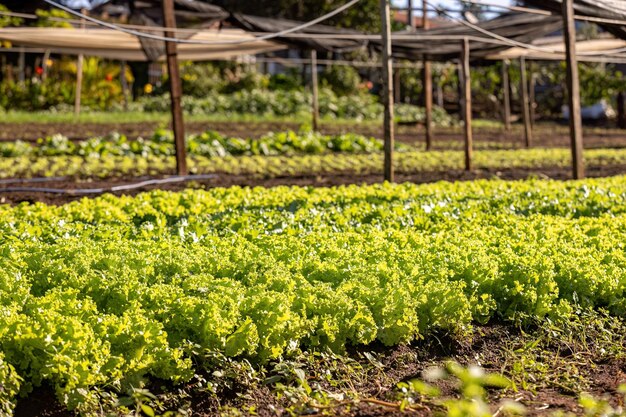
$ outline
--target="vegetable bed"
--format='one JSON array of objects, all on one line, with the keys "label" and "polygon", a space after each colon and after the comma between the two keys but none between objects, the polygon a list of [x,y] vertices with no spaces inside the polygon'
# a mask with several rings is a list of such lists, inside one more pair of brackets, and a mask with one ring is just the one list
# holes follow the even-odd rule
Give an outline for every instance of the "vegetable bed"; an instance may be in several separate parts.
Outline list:
[{"label": "vegetable bed", "polygon": [[426,337],[436,329],[464,335],[474,324],[498,320],[512,321],[549,316],[555,320],[569,317],[577,306],[606,308],[612,315],[626,315],[626,177],[575,182],[530,181],[522,182],[486,181],[453,184],[352,186],[326,189],[288,187],[221,189],[175,193],[156,191],[132,197],[103,196],[57,207],[41,205],[0,206],[0,402],[8,414],[17,397],[46,382],[53,386],[60,401],[72,410],[93,407],[105,392],[115,392],[151,377],[178,383],[185,381],[204,366],[196,355],[209,351],[259,362],[294,354],[302,349],[329,349],[340,352],[350,345],[395,345]]}]

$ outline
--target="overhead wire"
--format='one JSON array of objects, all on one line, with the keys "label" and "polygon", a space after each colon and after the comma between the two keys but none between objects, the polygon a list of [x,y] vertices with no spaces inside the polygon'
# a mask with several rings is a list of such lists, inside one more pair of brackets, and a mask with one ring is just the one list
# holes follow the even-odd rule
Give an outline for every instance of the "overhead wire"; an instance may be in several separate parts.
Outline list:
[{"label": "overhead wire", "polygon": [[[534,50],[540,52],[555,54],[563,54],[563,51],[538,46],[510,39],[488,30],[465,20],[453,16],[446,12],[446,11],[435,6],[427,5],[432,9],[445,15],[450,19],[492,38],[496,39],[513,46],[528,50]],[[616,55],[626,53],[626,47],[624,48],[620,48],[609,50],[586,52],[578,52],[577,55],[586,56]]]},{"label": "overhead wire", "polygon": [[[267,34],[250,39],[208,41],[189,39],[183,39],[159,36],[128,29],[122,25],[106,22],[73,10],[52,0],[43,0],[51,5],[88,21],[94,24],[140,37],[178,43],[189,44],[213,45],[243,44],[268,40],[278,37],[318,39],[379,40],[381,35],[339,34],[301,34],[293,33],[328,19],[354,5],[361,0],[352,0],[327,14],[305,23],[279,32]],[[530,44],[510,39],[461,19],[455,17],[449,14],[446,9],[438,6],[428,5],[431,10],[444,15],[454,21],[490,37],[486,38],[459,35],[455,36],[447,35],[392,35],[392,40],[462,40],[466,38],[471,41],[483,42],[502,45],[518,47],[524,49],[553,54],[563,54],[563,51],[553,49]],[[587,52],[579,52],[578,56],[587,56],[618,55],[626,52],[626,48],[617,48],[617,49]],[[516,6],[501,6],[505,9],[514,8],[527,13],[533,9],[523,8]],[[125,25],[127,26],[140,27],[144,30],[158,29],[143,25]],[[481,4],[481,0],[462,0],[466,3]],[[159,31],[163,30],[168,31],[166,27],[158,27]],[[493,3],[485,5],[496,7]],[[185,30],[196,31],[192,29],[182,29]],[[498,42],[489,40],[490,38]]]},{"label": "overhead wire", "polygon": [[51,0],[43,0],[47,3],[71,14],[101,26],[127,33],[136,36],[156,40],[167,42],[173,42],[183,44],[216,45],[236,45],[270,40],[279,37],[308,28],[331,18],[356,4],[362,0],[351,0],[343,5],[324,15],[307,22],[279,32],[272,33],[257,37],[253,39],[237,40],[209,41],[211,42],[189,39],[182,39],[149,34],[130,29],[127,29],[118,25],[103,21],[84,14]]},{"label": "overhead wire", "polygon": [[[514,11],[532,14],[548,16],[555,15],[555,14],[549,11],[519,6],[504,5],[481,0],[461,0],[462,2],[470,4],[480,5]],[[595,23],[601,23],[615,25],[626,25],[626,20],[616,19],[611,19],[598,17],[578,15],[574,15],[575,20],[592,22]]]}]

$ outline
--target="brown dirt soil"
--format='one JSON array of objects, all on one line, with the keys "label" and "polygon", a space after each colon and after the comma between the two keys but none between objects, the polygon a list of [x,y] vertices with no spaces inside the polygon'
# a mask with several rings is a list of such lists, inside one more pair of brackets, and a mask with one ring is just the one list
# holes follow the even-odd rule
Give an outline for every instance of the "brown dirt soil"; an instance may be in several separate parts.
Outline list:
[{"label": "brown dirt soil", "polygon": [[[390,348],[379,345],[349,349],[347,356],[357,364],[356,368],[336,366],[336,362],[316,359],[313,364],[304,367],[309,385],[318,384],[328,392],[351,392],[361,399],[356,402],[340,401],[327,408],[318,407],[314,404],[305,404],[299,409],[299,414],[320,416],[324,410],[330,415],[352,417],[386,417],[411,415],[430,416],[436,411],[442,411],[441,406],[430,400],[423,401],[420,410],[402,413],[398,408],[396,383],[417,378],[422,380],[424,371],[433,367],[441,367],[449,358],[465,366],[478,364],[488,372],[497,372],[511,366],[506,362],[512,359],[504,353],[506,344],[521,342],[519,329],[504,325],[494,324],[476,328],[472,336],[463,338],[440,334],[417,343]],[[253,406],[258,417],[277,417],[290,415],[285,408],[292,405],[285,396],[276,396],[277,391],[264,383],[253,385],[235,384],[221,390],[215,395],[192,389],[188,391],[191,415],[203,417],[218,416],[226,408],[242,410],[240,414],[227,415],[253,415],[247,411]],[[554,370],[552,375],[536,390],[489,390],[489,402],[494,413],[504,399],[520,402],[526,406],[528,416],[550,415],[556,411],[570,412],[579,415],[582,411],[574,394],[559,387],[557,380],[569,371],[561,368]],[[592,388],[588,392],[596,398],[605,398],[614,406],[624,406],[616,387],[626,382],[626,360],[622,358],[601,359],[596,362],[594,358],[584,357],[587,363],[582,376]],[[27,398],[19,401],[15,417],[45,416],[50,417],[69,417],[74,414],[63,410],[55,400],[51,390],[47,387],[38,389]],[[458,394],[458,386],[455,380],[444,380],[431,383],[439,388],[444,398],[455,398]],[[329,366],[333,367],[333,379],[341,385],[335,387],[324,378]],[[558,351],[553,351],[548,361],[564,358]],[[571,362],[577,366],[583,356],[572,355]],[[367,352],[379,362],[373,366],[365,356]]]},{"label": "brown dirt soil", "polygon": [[[118,195],[133,195],[155,189],[162,189],[172,191],[179,191],[189,188],[204,189],[235,186],[257,186],[272,187],[284,185],[325,187],[352,184],[370,184],[383,182],[383,175],[350,175],[345,173],[337,175],[279,177],[275,178],[262,178],[244,175],[217,174],[214,178],[178,183],[148,186],[128,191],[112,193]],[[107,188],[144,181],[146,177],[123,177],[104,180],[78,181],[71,179],[39,183],[17,182],[0,184],[0,204],[6,203],[11,204],[42,202],[47,204],[60,205],[86,197],[94,197],[95,195],[70,194],[72,189]],[[440,181],[467,181],[479,179],[490,179],[517,180],[534,177],[564,180],[571,178],[571,170],[563,168],[552,168],[548,169],[531,169],[475,170],[470,172],[459,170],[440,172],[427,172],[415,174],[396,174],[396,182],[425,183]],[[586,171],[587,177],[605,177],[626,174],[626,166],[587,166]],[[6,192],[11,187],[48,188],[68,190],[69,194],[58,194],[34,191]]]},{"label": "brown dirt soil", "polygon": [[[134,123],[0,123],[0,141],[10,141],[18,139],[32,141],[42,137],[61,133],[75,140],[81,140],[96,136],[101,136],[114,132],[126,134],[129,138],[148,137],[162,124],[158,122],[142,122]],[[299,123],[283,122],[186,122],[187,133],[198,133],[208,130],[215,130],[224,135],[239,137],[257,137],[271,131],[294,130],[299,129]],[[522,127],[516,125],[511,132],[507,133],[495,128],[474,128],[474,140],[477,145],[485,142],[485,147],[493,146],[518,148],[523,146],[524,141]],[[586,128],[584,136],[585,148],[609,147],[626,147],[626,131],[611,129]],[[559,125],[537,125],[533,133],[533,147],[569,147],[569,137],[567,127]],[[321,131],[328,134],[351,132],[382,138],[382,128],[369,123],[365,124],[356,122],[352,124],[322,124]],[[459,128],[441,128],[435,130],[433,145],[434,149],[448,149],[451,143],[463,143],[463,134]],[[405,143],[424,143],[424,130],[422,126],[401,125],[396,127],[396,140]]]}]

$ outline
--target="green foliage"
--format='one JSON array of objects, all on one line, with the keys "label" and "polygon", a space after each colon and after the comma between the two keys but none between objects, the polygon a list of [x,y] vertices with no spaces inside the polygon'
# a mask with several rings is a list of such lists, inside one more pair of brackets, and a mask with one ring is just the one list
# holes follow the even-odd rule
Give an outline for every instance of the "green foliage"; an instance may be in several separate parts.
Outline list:
[{"label": "green foliage", "polygon": [[[203,366],[195,351],[215,351],[260,362],[288,356],[302,348],[344,350],[347,345],[366,345],[376,340],[389,346],[427,336],[432,331],[467,333],[473,321],[567,318],[577,305],[607,309],[611,314],[623,315],[626,308],[626,192],[626,176],[564,183],[551,181],[446,183],[421,186],[388,184],[321,189],[292,187],[220,189],[174,193],[155,191],[133,197],[104,196],[55,207],[41,205],[0,206],[0,307],[0,344],[2,385],[16,378],[12,368],[23,378],[22,394],[47,381],[55,388],[60,401],[72,409],[98,400],[97,386],[124,393],[150,376],[177,382],[187,380]],[[507,380],[450,365],[447,372],[462,381],[462,389],[470,398],[481,398],[485,387],[507,385]],[[476,407],[469,403],[450,406]]]},{"label": "green foliage", "polygon": [[[311,114],[312,93],[298,90],[286,91],[270,91],[254,89],[238,91],[232,94],[211,94],[203,98],[184,96],[182,102],[184,111],[189,114],[262,115],[269,117],[276,116],[286,116],[305,117]],[[339,95],[327,88],[320,89],[319,104],[320,114],[326,118],[333,118],[365,120],[374,120],[382,117],[383,107],[377,100],[375,96],[365,93]],[[164,112],[169,111],[170,101],[167,95],[162,96],[144,97],[134,105],[135,109],[150,112]],[[423,110],[411,105],[406,104],[398,107],[398,117],[404,121],[410,120],[419,121],[423,119]],[[454,119],[442,109],[435,107],[433,117],[434,125],[448,126],[455,124]]]},{"label": "green foliage", "polygon": [[15,400],[19,392],[22,380],[16,372],[14,367],[5,361],[4,353],[0,352],[0,415],[11,415],[15,406]]},{"label": "green foliage", "polygon": [[[21,18],[14,17],[5,15],[0,15],[0,28],[14,26],[19,26],[23,23],[23,19]],[[7,7],[2,4],[0,4],[0,12],[10,12],[10,11]]]},{"label": "green foliage", "polygon": [[290,91],[301,90],[303,87],[303,82],[301,74],[302,73],[295,68],[289,68],[286,73],[282,74],[275,74],[270,76],[268,88],[271,91],[281,90],[286,91]]},{"label": "green foliage", "polygon": [[[333,1],[322,2],[315,0],[262,0],[252,2],[248,0],[218,0],[217,4],[227,7],[232,11],[240,11],[251,15],[284,18],[305,21],[313,20],[321,15],[332,11],[339,7],[340,3]],[[352,7],[340,14],[322,23],[347,28],[351,28],[369,32],[380,33],[380,15],[379,2],[375,0],[364,0],[359,3],[358,7]]]},{"label": "green foliage", "polygon": [[[198,135],[190,135],[186,141],[188,153],[193,156],[212,157],[251,155],[265,155],[320,154],[329,152],[366,153],[381,151],[383,147],[383,142],[374,138],[351,133],[335,135],[327,135],[303,129],[299,132],[290,131],[275,133],[271,132],[259,138],[243,138],[225,137],[214,131],[208,131]],[[8,157],[27,156],[43,157],[64,156],[79,156],[87,158],[94,158],[114,156],[149,157],[174,156],[174,137],[171,131],[159,129],[147,140],[140,138],[134,141],[128,140],[126,136],[114,133],[104,137],[93,138],[79,142],[73,142],[63,135],[55,135],[40,139],[33,145],[20,141],[0,143],[0,156]],[[397,148],[401,149],[404,145],[398,144]]]},{"label": "green foliage", "polygon": [[72,16],[68,13],[62,10],[52,8],[54,9],[46,10],[39,9],[35,12],[38,18],[35,22],[35,26],[40,27],[48,27],[67,28],[71,29],[75,27],[66,21],[56,20],[57,19],[64,19],[71,20]]},{"label": "green foliage", "polygon": [[9,109],[16,109],[32,111],[43,110],[72,102],[75,92],[75,83],[60,81],[49,78],[45,82],[37,79],[26,80],[24,83],[4,81],[0,83],[0,108]]},{"label": "green foliage", "polygon": [[[61,59],[56,61],[49,71],[47,79],[43,80],[37,77],[29,78],[22,83],[5,80],[0,83],[0,108],[15,110],[37,111],[42,110],[53,110],[57,111],[70,110],[74,103],[76,86],[75,78],[77,70],[76,63],[72,60]],[[85,109],[104,110],[112,108],[114,104],[120,102],[122,97],[122,91],[120,79],[121,66],[106,63],[95,57],[88,57],[84,59],[83,74],[82,104]],[[126,76],[129,82],[132,82],[132,76],[127,71]]]},{"label": "green foliage", "polygon": [[183,92],[184,96],[203,97],[207,95],[221,90],[223,86],[224,82],[222,75],[218,68],[212,64],[194,63],[185,63],[181,65],[181,79]]},{"label": "green foliage", "polygon": [[325,68],[321,75],[320,79],[323,86],[330,88],[333,92],[339,96],[351,95],[357,93],[361,80],[359,73],[355,68],[343,65],[332,65]]},{"label": "green foliage", "polygon": [[[0,178],[50,176],[97,177],[101,178],[124,175],[168,174],[175,170],[175,160],[172,156],[141,156],[141,150],[136,154],[119,156],[113,155],[93,142],[98,149],[93,155],[89,152],[82,156],[11,156],[25,151],[30,152],[29,145],[19,142],[2,146],[0,154],[8,156],[0,159]],[[261,155],[208,157],[193,155],[188,159],[191,172],[199,174],[218,173],[255,176],[269,178],[308,175],[379,175],[383,164],[383,153],[347,153],[335,152],[322,155],[291,155],[267,156]],[[565,148],[509,150],[478,150],[474,152],[474,164],[476,169],[500,170],[518,168],[530,169],[561,168],[571,167],[571,153]],[[407,151],[395,153],[396,172],[410,174],[464,169],[464,153],[460,151]],[[613,166],[626,164],[626,149],[590,149],[585,152],[585,160],[589,166]],[[150,152],[157,151],[169,155],[174,151],[171,144],[149,144]],[[144,145],[138,144],[140,150]]]}]

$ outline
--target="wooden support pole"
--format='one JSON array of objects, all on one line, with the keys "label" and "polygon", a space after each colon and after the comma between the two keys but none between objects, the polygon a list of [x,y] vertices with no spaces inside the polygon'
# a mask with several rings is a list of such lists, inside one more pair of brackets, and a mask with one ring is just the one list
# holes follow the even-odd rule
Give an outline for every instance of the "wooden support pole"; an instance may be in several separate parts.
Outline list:
[{"label": "wooden support pole", "polygon": [[7,63],[7,58],[5,54],[0,54],[0,81],[5,81],[7,77],[6,73],[7,73],[8,68]]},{"label": "wooden support pole", "polygon": [[564,36],[566,51],[568,99],[569,109],[570,138],[571,142],[573,179],[584,179],[583,142],[579,77],[576,50],[576,31],[574,17],[574,0],[563,0],[562,5],[562,9],[564,28]]},{"label": "wooden support pole", "polygon": [[528,91],[527,70],[525,57],[521,55],[520,60],[520,86],[521,98],[522,116],[524,125],[524,129],[525,147],[528,148],[531,146],[532,140],[532,131],[530,119],[530,105]]},{"label": "wooden support pole", "polygon": [[529,102],[530,120],[531,128],[535,128],[536,110],[537,106],[536,99],[536,93],[537,75],[535,71],[535,65],[532,61],[529,64],[530,75],[529,78]]},{"label": "wooden support pole", "polygon": [[618,127],[622,129],[626,129],[626,104],[625,100],[626,96],[623,92],[619,92],[617,96],[617,121]]},{"label": "wooden support pole", "polygon": [[18,59],[18,82],[20,83],[24,83],[26,78],[25,73],[25,52],[23,48],[20,48]]},{"label": "wooden support pole", "polygon": [[312,126],[314,131],[319,131],[319,100],[317,62],[317,50],[311,50],[311,62],[312,102]]},{"label": "wooden support pole", "polygon": [[[77,62],[77,70],[76,81],[75,96],[74,111],[75,115],[79,115],[81,111],[82,82],[83,80],[84,55],[82,53],[78,55]],[[81,19],[81,29],[85,29],[85,23],[84,19]],[[82,13],[85,14],[87,10],[81,10]]]},{"label": "wooden support pole", "polygon": [[399,103],[402,101],[401,96],[401,77],[400,70],[396,69],[397,70],[394,70],[393,78],[394,82],[394,101],[395,103]]},{"label": "wooden support pole", "polygon": [[126,61],[122,60],[120,63],[120,81],[122,89],[123,106],[124,110],[128,110],[128,100],[129,102],[128,89],[129,91],[128,81],[126,77],[126,70],[127,68]]},{"label": "wooden support pole", "polygon": [[83,54],[79,54],[77,60],[77,70],[76,81],[75,96],[74,111],[76,115],[80,114],[81,110],[81,100],[82,90],[83,70],[84,58]]},{"label": "wooden support pole", "polygon": [[441,81],[440,79],[437,83],[437,102],[439,107],[443,108],[444,106],[444,98],[443,87],[441,83]]},{"label": "wooden support pole", "polygon": [[390,182],[394,181],[393,153],[394,147],[394,123],[393,78],[393,73],[391,52],[392,48],[391,43],[390,10],[389,0],[380,0],[380,9],[382,24],[382,69],[384,116],[384,179]]},{"label": "wooden support pole", "polygon": [[[432,131],[432,114],[433,100],[432,71],[431,62],[426,58],[424,58],[423,65],[423,88],[425,112],[425,134],[426,150],[430,150],[432,147],[433,132]],[[422,24],[424,30],[428,30],[430,27],[427,14],[428,8],[428,4],[427,0],[423,0],[422,4],[423,8],[422,13],[423,13]]]},{"label": "wooden support pole", "polygon": [[508,133],[511,129],[511,112],[510,91],[509,60],[502,60],[502,80],[503,102],[503,121],[505,129]]},{"label": "wooden support pole", "polygon": [[[187,175],[186,147],[185,140],[185,133],[181,101],[182,95],[182,86],[180,77],[177,50],[177,44],[174,42],[166,42],[166,48],[168,75],[170,86],[170,92],[172,119],[174,133],[177,171],[177,175]],[[168,28],[176,28],[176,21],[174,11],[174,0],[163,0],[162,7],[164,22],[164,26]],[[171,38],[175,37],[175,33],[170,31],[165,31],[165,36]]]},{"label": "wooden support pole", "polygon": [[466,171],[472,171],[472,150],[473,146],[472,129],[472,110],[471,87],[470,60],[470,48],[469,41],[466,37],[462,42],[461,73],[461,79],[463,95],[463,108],[464,132],[465,142],[464,146],[465,154],[465,167]]},{"label": "wooden support pole", "polygon": [[415,28],[414,14],[413,5],[413,0],[408,0],[407,21],[407,25],[410,29],[414,30]]},{"label": "wooden support pole", "polygon": [[51,54],[50,50],[46,50],[44,53],[42,61],[42,81],[44,81],[47,79],[48,71],[48,62],[50,59],[50,54]]}]

